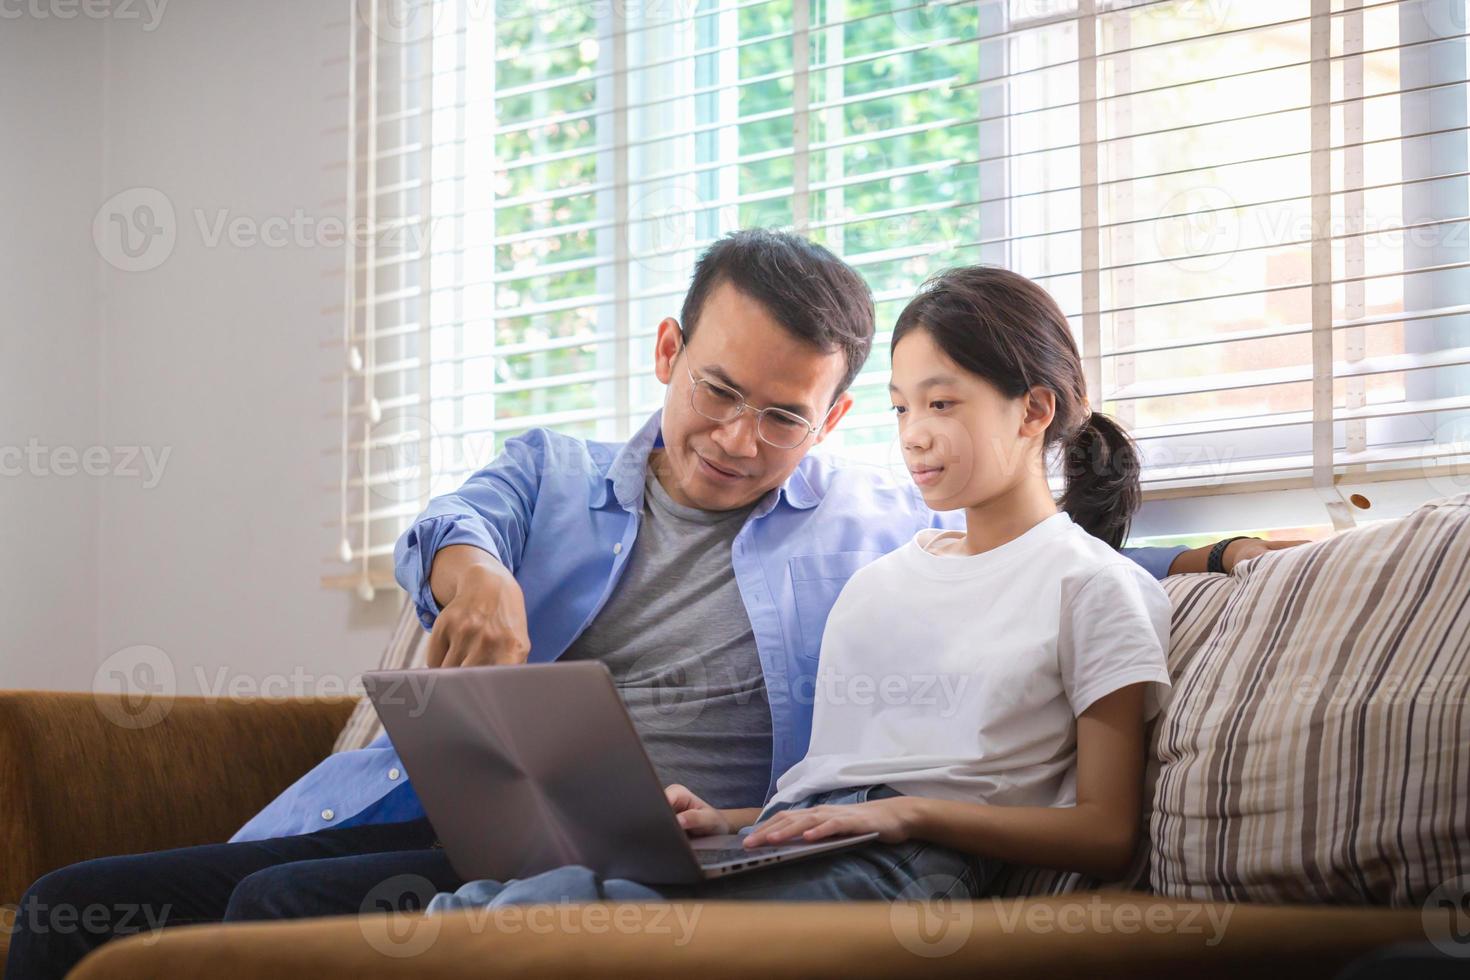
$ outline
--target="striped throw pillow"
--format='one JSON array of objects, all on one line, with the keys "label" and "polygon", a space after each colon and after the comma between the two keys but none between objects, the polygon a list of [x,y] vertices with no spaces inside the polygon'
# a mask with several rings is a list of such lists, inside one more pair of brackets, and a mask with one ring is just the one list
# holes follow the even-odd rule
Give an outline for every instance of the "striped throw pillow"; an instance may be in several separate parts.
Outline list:
[{"label": "striped throw pillow", "polygon": [[1363,527],[1314,544],[1271,554],[1238,567],[1224,607],[1196,652],[1173,668],[1174,694],[1155,727],[1153,746],[1158,765],[1151,823],[1151,885],[1156,894],[1187,900],[1418,906],[1439,885],[1470,872],[1470,505],[1469,493],[1427,505],[1401,520]]},{"label": "striped throw pillow", "polygon": [[[426,662],[427,642],[429,633],[422,628],[412,600],[406,598],[399,618],[378,665],[378,669],[401,669],[424,666]],[[333,753],[364,748],[382,733],[382,725],[369,699],[362,696],[334,743]]]}]

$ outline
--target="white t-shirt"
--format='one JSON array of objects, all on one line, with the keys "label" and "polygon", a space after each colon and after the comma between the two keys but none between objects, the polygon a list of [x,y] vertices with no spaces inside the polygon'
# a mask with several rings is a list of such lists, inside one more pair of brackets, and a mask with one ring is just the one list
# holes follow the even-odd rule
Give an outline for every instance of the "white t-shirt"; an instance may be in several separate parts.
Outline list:
[{"label": "white t-shirt", "polygon": [[1146,572],[1059,513],[997,548],[975,556],[938,555],[927,549],[939,539],[960,537],[961,532],[924,529],[911,542],[856,572],[841,592],[826,623],[817,670],[811,743],[806,757],[780,777],[771,803],[798,801],[820,791],[885,783],[908,795],[1003,805],[1075,806],[1076,717],[1102,696],[1133,683],[1146,682],[1146,720],[1157,714],[1171,695],[1165,657],[1172,607],[1160,584]]}]

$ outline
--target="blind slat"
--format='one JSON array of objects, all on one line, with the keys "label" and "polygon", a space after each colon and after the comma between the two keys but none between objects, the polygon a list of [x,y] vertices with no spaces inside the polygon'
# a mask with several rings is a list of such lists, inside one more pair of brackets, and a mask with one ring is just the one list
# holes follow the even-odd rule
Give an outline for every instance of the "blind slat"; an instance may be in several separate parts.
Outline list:
[{"label": "blind slat", "polygon": [[[1153,343],[1112,348],[1101,355],[1109,359],[1246,341],[1301,335],[1311,332],[1311,323],[1297,323],[1255,331],[1225,331],[1202,337],[1183,338],[1161,343]],[[1470,303],[1429,309],[1379,314],[1354,319],[1337,321],[1333,325],[1333,330],[1341,330],[1470,314]]]},{"label": "blind slat", "polygon": [[[1141,382],[1108,391],[1105,396],[1108,401],[1130,401],[1307,382],[1312,380],[1312,365],[1294,365],[1190,378]],[[1396,354],[1358,360],[1337,362],[1333,370],[1336,379],[1470,364],[1470,347],[1458,347],[1433,352]]]},{"label": "blind slat", "polygon": [[[1154,468],[1147,472],[1145,485],[1184,480],[1210,480],[1236,476],[1275,473],[1306,472],[1313,468],[1315,458],[1310,454],[1295,454],[1287,456],[1270,456],[1225,462],[1215,461]],[[1353,467],[1391,463],[1419,463],[1470,454],[1470,441],[1443,444],[1376,447],[1360,452],[1335,450],[1332,465],[1335,470],[1347,470]]]}]

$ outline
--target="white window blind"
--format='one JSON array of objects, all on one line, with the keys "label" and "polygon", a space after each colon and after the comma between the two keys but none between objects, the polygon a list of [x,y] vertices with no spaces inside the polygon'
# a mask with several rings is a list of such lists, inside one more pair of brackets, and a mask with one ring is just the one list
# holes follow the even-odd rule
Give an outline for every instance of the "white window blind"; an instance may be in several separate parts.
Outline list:
[{"label": "white window blind", "polygon": [[820,450],[896,467],[899,460],[886,391],[890,324],[925,276],[956,263],[1001,263],[1042,282],[1069,313],[1086,362],[1092,401],[1128,422],[1144,451],[1149,496],[1198,495],[1263,486],[1313,488],[1338,523],[1351,519],[1337,489],[1343,481],[1458,472],[1470,447],[1470,169],[1464,0],[1411,0],[1349,6],[1327,0],[1145,0],[1127,5],[1068,0],[553,0],[355,1],[347,22],[343,180],[349,217],[368,230],[347,256],[343,286],[340,473],[333,582],[370,590],[391,582],[392,543],[431,495],[452,490],[518,432],[542,424],[590,438],[624,439],[662,400],[650,367],[654,326],[677,311],[699,250],[735,227],[780,226],[803,232],[844,257],[869,280],[878,302],[878,340],[840,433]]}]

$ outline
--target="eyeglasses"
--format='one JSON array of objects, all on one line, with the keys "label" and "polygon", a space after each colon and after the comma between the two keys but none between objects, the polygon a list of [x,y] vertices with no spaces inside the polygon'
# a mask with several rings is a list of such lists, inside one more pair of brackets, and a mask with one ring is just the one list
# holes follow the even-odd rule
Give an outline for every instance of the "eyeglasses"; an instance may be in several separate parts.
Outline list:
[{"label": "eyeglasses", "polygon": [[[731,387],[709,379],[696,376],[686,360],[686,367],[691,383],[690,406],[698,414],[712,421],[723,423],[733,422],[749,409],[757,414],[757,437],[774,448],[786,450],[798,447],[819,428],[800,415],[778,408],[755,409],[748,405],[743,395]],[[681,344],[681,350],[687,350],[687,345]],[[824,421],[831,411],[830,407]]]}]

